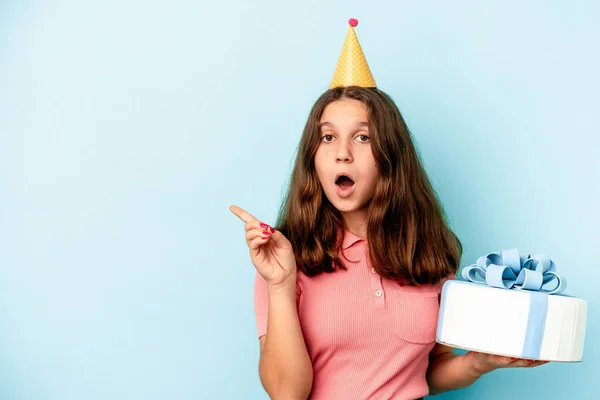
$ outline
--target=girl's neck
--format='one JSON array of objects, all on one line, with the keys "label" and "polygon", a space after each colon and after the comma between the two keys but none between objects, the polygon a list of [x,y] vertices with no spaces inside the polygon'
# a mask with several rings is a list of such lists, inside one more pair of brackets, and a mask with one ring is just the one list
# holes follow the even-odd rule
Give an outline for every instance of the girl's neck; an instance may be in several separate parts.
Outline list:
[{"label": "girl's neck", "polygon": [[363,209],[347,213],[342,213],[346,229],[352,233],[362,238],[367,239],[367,209]]}]

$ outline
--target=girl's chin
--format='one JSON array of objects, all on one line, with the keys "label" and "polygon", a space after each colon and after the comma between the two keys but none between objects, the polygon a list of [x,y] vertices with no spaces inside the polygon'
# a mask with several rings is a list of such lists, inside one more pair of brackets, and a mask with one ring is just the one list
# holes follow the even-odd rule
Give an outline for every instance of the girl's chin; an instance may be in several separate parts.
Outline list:
[{"label": "girl's chin", "polygon": [[358,193],[354,192],[351,196],[344,198],[340,197],[335,192],[330,195],[326,196],[330,203],[339,211],[344,213],[348,213],[360,211],[368,207],[369,201],[365,201],[357,196]]},{"label": "girl's chin", "polygon": [[348,201],[343,199],[339,199],[336,201],[332,202],[333,206],[339,211],[343,213],[349,213],[361,211],[367,207],[360,205],[362,204],[356,201]]}]

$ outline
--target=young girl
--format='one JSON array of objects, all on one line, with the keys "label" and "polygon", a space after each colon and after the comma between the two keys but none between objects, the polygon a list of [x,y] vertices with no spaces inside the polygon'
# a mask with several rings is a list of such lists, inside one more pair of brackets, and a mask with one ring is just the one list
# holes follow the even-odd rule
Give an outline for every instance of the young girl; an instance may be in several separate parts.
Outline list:
[{"label": "young girl", "polygon": [[[311,111],[302,136],[287,195],[275,229],[234,205],[229,209],[245,222],[246,239],[257,274],[255,284],[255,309],[260,345],[259,373],[262,384],[272,399],[307,399],[322,400],[411,399],[468,386],[485,373],[501,367],[537,366],[543,363],[471,352],[458,356],[448,347],[435,343],[440,291],[444,281],[453,278],[459,266],[461,244],[445,222],[442,210],[420,161],[403,118],[391,98],[375,86],[369,71],[366,85],[364,70],[348,82],[336,83],[318,99]],[[362,52],[359,47],[352,59],[361,58]],[[351,27],[350,40],[356,39]]]}]

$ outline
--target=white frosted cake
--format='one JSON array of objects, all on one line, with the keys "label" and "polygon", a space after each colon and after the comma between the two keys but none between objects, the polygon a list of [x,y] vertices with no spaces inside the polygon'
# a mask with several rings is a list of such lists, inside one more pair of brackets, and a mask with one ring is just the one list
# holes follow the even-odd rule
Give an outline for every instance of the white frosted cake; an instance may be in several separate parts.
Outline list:
[{"label": "white frosted cake", "polygon": [[[516,255],[519,266],[515,265],[515,250],[501,253],[492,253],[480,258],[477,264],[463,269],[463,277],[473,282],[451,280],[443,284],[437,332],[437,341],[442,344],[463,349],[520,358],[551,361],[578,362],[582,361],[586,323],[587,303],[582,299],[557,294],[565,288],[559,279],[556,290],[546,291],[540,287],[557,277],[554,264],[543,256],[536,256],[531,263],[529,256]],[[538,279],[539,286],[537,290],[531,289],[531,283],[536,281],[534,271],[540,272],[543,278]],[[530,270],[524,273],[516,268]],[[477,280],[477,275],[486,281]]]}]

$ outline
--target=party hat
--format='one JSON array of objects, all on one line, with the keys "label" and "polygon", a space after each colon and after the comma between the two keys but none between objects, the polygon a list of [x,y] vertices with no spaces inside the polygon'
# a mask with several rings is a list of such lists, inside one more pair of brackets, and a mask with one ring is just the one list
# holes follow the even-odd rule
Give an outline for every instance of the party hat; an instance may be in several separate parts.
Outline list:
[{"label": "party hat", "polygon": [[329,88],[355,86],[368,87],[375,88],[376,84],[370,70],[363,52],[354,29],[358,24],[357,19],[349,19],[350,26],[346,38],[330,87]]}]

